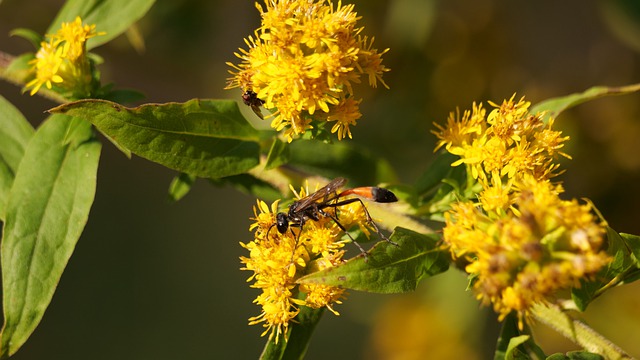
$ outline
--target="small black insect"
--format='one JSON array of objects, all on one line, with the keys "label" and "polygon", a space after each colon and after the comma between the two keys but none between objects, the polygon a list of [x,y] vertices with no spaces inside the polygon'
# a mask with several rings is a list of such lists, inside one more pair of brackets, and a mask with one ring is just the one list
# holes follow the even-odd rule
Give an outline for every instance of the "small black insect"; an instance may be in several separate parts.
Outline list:
[{"label": "small black insect", "polygon": [[242,98],[245,105],[250,106],[254,113],[262,119],[264,120],[264,118],[260,108],[264,103],[264,101],[258,98],[256,93],[251,90],[247,90],[243,93]]}]

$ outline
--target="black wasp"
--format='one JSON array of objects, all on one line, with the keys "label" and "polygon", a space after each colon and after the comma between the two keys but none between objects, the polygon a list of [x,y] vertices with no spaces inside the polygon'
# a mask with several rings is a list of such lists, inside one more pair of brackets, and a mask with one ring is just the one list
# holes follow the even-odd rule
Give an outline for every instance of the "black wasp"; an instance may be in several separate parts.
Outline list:
[{"label": "black wasp", "polygon": [[[340,192],[336,191],[347,183],[347,179],[340,177],[333,180],[323,187],[311,194],[290,204],[288,213],[280,212],[276,215],[276,223],[271,227],[275,226],[282,235],[291,227],[295,226],[301,230],[306,222],[310,220],[317,221],[324,217],[328,217],[332,219],[341,230],[345,232],[362,252],[365,253],[364,249],[351,237],[344,226],[340,222],[335,212],[328,212],[327,209],[333,209],[356,202],[359,202],[362,206],[368,222],[381,238],[393,244],[379,229],[371,217],[361,198],[381,203],[390,203],[398,200],[394,193],[389,190],[383,188],[370,186],[366,187],[360,187],[349,189]],[[356,195],[356,198],[342,199],[348,195]]]}]

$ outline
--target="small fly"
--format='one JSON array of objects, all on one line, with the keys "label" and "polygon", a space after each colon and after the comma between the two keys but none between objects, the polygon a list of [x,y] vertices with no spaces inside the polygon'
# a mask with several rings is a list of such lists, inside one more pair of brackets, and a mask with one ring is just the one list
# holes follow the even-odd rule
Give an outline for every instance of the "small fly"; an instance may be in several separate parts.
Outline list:
[{"label": "small fly", "polygon": [[258,98],[256,93],[251,90],[247,90],[242,94],[242,99],[245,105],[250,106],[254,113],[258,116],[264,121],[264,118],[260,108],[264,103],[264,101]]},{"label": "small fly", "polygon": [[[366,254],[363,248],[357,243],[340,222],[336,213],[331,213],[326,209],[333,209],[356,202],[361,204],[368,222],[380,237],[390,243],[397,245],[390,240],[381,232],[376,224],[371,217],[366,207],[360,198],[364,198],[375,202],[384,203],[396,202],[398,200],[394,193],[389,190],[378,187],[359,187],[338,192],[337,190],[342,187],[347,183],[347,179],[339,177],[333,180],[326,185],[315,192],[305,197],[294,202],[290,205],[287,213],[281,212],[276,215],[276,223],[271,227],[275,226],[282,235],[291,227],[297,227],[301,230],[306,222],[310,220],[318,221],[324,217],[328,217],[332,219],[338,227],[348,235],[356,246],[360,249],[363,254]],[[348,195],[356,195],[356,198],[342,199]]]}]

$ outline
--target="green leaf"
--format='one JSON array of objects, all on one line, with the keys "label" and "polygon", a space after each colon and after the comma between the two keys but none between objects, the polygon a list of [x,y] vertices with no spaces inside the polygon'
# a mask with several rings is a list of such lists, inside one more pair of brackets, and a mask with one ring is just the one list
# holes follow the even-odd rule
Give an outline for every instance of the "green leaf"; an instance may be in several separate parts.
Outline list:
[{"label": "green leaf", "polygon": [[330,144],[314,140],[298,140],[289,144],[290,159],[289,163],[307,172],[324,176],[328,178],[333,178],[341,176],[351,179],[351,185],[369,185],[382,182],[394,182],[396,178],[395,172],[387,161],[375,156],[365,149],[344,141]]},{"label": "green leaf", "polygon": [[638,268],[633,269],[635,270],[630,271],[626,274],[625,275],[623,279],[622,279],[624,283],[631,283],[640,280],[640,269]]},{"label": "green leaf", "polygon": [[34,46],[34,49],[39,49],[42,41],[43,41],[42,35],[30,29],[24,28],[16,28],[10,32],[10,36],[17,36],[22,38],[28,41]]},{"label": "green leaf", "polygon": [[516,314],[510,313],[503,321],[502,328],[496,344],[496,350],[494,356],[494,360],[505,360],[507,351],[511,349],[513,352],[512,348],[511,339],[520,336],[521,334],[518,328],[518,320]]},{"label": "green leaf", "polygon": [[324,308],[318,309],[313,309],[302,305],[298,314],[290,324],[287,336],[289,340],[285,341],[281,337],[276,345],[275,341],[275,337],[268,341],[260,357],[261,360],[294,360],[303,359],[311,339],[311,336],[322,316],[324,312]]},{"label": "green leaf", "polygon": [[581,311],[585,311],[588,305],[597,295],[598,290],[604,285],[601,281],[593,281],[581,280],[581,286],[578,288],[572,288],[571,292],[571,296],[577,308]]},{"label": "green leaf", "polygon": [[8,101],[4,97],[0,96],[0,220],[4,220],[5,208],[7,198],[20,162],[21,161],[26,147],[34,132],[33,128],[20,112]]},{"label": "green leaf", "polygon": [[530,339],[530,335],[522,335],[510,338],[505,356],[505,360],[526,359],[530,359],[530,357],[526,355],[526,353],[517,348],[526,343]]},{"label": "green leaf", "polygon": [[249,174],[240,174],[211,180],[214,185],[219,186],[229,185],[241,192],[258,198],[268,202],[272,202],[283,197],[279,190],[274,187],[269,183],[255,177]]},{"label": "green leaf", "polygon": [[259,161],[259,146],[257,142],[259,134],[242,116],[235,101],[225,100],[203,100],[196,99],[183,103],[149,104],[134,108],[127,108],[115,103],[103,100],[83,100],[62,105],[49,111],[55,113],[62,113],[82,118],[91,122],[112,141],[125,150],[178,171],[204,178],[216,178],[243,173],[256,166]]},{"label": "green leaf", "polygon": [[628,234],[624,233],[620,233],[619,235],[628,247],[629,251],[632,253],[635,258],[634,260],[637,267],[640,267],[640,236],[636,235]]},{"label": "green leaf", "polygon": [[559,353],[555,353],[557,354],[553,354],[547,357],[546,360],[568,360],[568,358],[566,355]]},{"label": "green leaf", "polygon": [[86,223],[95,192],[97,168],[101,145],[93,139],[91,126],[88,122],[59,115],[55,115],[48,118],[37,130],[26,149],[18,170],[8,201],[1,248],[4,322],[0,345],[0,357],[11,356],[22,346],[39,323],[51,299],[62,274]]},{"label": "green leaf", "polygon": [[28,63],[35,58],[34,53],[26,53],[19,56],[15,57],[7,67],[5,70],[0,67],[0,74],[3,78],[12,82],[16,84],[20,85],[25,83],[27,78],[30,74],[31,65]]},{"label": "green leaf", "polygon": [[174,178],[169,187],[168,195],[171,202],[176,202],[183,198],[190,190],[192,186],[196,179],[196,177],[185,173],[181,173]]},{"label": "green leaf", "polygon": [[398,246],[382,241],[377,244],[369,251],[366,259],[361,255],[340,265],[310,274],[299,279],[297,283],[306,283],[328,285],[368,292],[383,293],[400,293],[415,290],[419,281],[424,278],[436,275],[447,270],[450,262],[449,253],[438,246],[440,239],[436,234],[425,235],[406,229],[397,227],[391,237],[391,241],[396,242]]},{"label": "green leaf", "polygon": [[573,352],[568,352],[567,355],[570,360],[604,360],[604,358],[602,355],[585,351],[571,351]]},{"label": "green leaf", "polygon": [[432,163],[415,184],[416,190],[416,197],[407,201],[416,208],[416,214],[438,221],[443,221],[445,211],[449,210],[452,202],[463,201],[468,190],[463,187],[467,183],[466,178],[466,168],[463,166],[452,167],[451,164],[460,157],[443,151],[438,154]]},{"label": "green leaf", "polygon": [[588,101],[608,96],[621,95],[629,94],[635,92],[640,91],[640,84],[617,87],[612,87],[598,86],[590,88],[581,93],[576,93],[565,96],[549,99],[532,106],[530,113],[546,112],[544,118],[546,122],[550,118],[556,118],[561,113],[566,110]]},{"label": "green leaf", "polygon": [[97,95],[98,98],[118,103],[119,104],[126,104],[135,102],[143,100],[146,97],[140,92],[135,90],[127,89],[123,89],[113,90],[111,84],[109,84],[100,89],[99,93]]},{"label": "green leaf", "polygon": [[613,259],[607,269],[606,278],[612,279],[626,271],[635,264],[631,256],[631,250],[621,235],[617,233],[614,229],[607,227],[607,240],[608,242],[607,253],[613,257]]},{"label": "green leaf", "polygon": [[290,154],[288,144],[276,138],[275,137],[268,154],[265,166],[265,170],[269,170],[285,164],[289,161]]},{"label": "green leaf", "polygon": [[565,354],[558,353],[550,356],[545,359],[547,360],[604,360],[604,357],[598,354],[593,353],[585,351],[572,351]]},{"label": "green leaf", "polygon": [[76,16],[80,16],[84,24],[95,24],[97,32],[106,32],[105,35],[90,38],[87,43],[87,49],[91,49],[110,41],[124,32],[134,23],[144,16],[156,0],[67,0],[65,4],[49,27],[46,33],[55,33],[61,26],[61,22],[70,22],[75,20]]},{"label": "green leaf", "polygon": [[534,341],[527,326],[521,331],[518,326],[518,318],[517,313],[512,312],[504,319],[500,335],[497,342],[494,356],[494,360],[534,359],[545,359],[544,353]]},{"label": "green leaf", "polygon": [[14,174],[12,170],[4,161],[0,161],[0,222],[3,222],[5,218],[5,211],[7,198],[12,185],[13,184]]},{"label": "green leaf", "polygon": [[415,184],[416,192],[419,195],[423,195],[433,190],[441,184],[443,179],[447,177],[452,172],[452,168],[451,164],[459,158],[459,157],[445,151],[439,153],[429,167],[420,177]]}]

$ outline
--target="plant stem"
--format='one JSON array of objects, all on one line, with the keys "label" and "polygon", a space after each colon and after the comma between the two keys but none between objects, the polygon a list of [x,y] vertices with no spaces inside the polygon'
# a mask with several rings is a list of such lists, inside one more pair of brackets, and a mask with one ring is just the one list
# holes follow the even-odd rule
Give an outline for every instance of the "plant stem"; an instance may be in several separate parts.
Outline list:
[{"label": "plant stem", "polygon": [[548,305],[536,304],[533,308],[532,315],[538,321],[552,328],[573,342],[579,345],[589,352],[600,354],[607,359],[633,359],[630,355],[584,323],[571,317],[556,305]]}]

